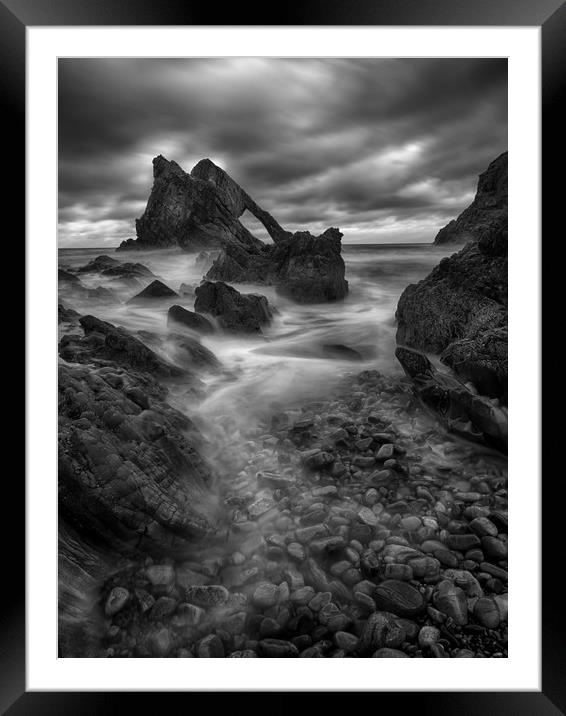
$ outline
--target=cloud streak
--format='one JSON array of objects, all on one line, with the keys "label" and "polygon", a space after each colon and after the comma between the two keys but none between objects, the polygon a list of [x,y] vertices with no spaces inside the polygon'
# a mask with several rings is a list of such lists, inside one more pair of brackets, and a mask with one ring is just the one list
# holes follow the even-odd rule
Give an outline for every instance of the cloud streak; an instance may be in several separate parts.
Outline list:
[{"label": "cloud streak", "polygon": [[315,233],[330,225],[340,226],[347,242],[432,240],[437,230],[466,206],[474,193],[477,176],[507,145],[507,69],[505,59],[292,59],[228,58],[224,59],[60,59],[59,64],[59,232],[60,246],[112,246],[134,234],[134,219],[141,214],[151,187],[151,159],[160,152],[189,171],[198,160],[207,156],[223,167],[289,230],[309,229]]}]

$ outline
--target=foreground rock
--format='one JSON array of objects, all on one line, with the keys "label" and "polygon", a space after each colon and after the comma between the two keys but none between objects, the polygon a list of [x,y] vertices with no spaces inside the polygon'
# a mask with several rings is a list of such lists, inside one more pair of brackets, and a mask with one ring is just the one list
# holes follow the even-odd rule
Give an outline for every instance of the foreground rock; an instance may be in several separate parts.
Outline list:
[{"label": "foreground rock", "polygon": [[450,376],[437,371],[425,355],[416,351],[402,347],[397,347],[396,356],[407,374],[413,380],[415,391],[423,403],[439,415],[449,430],[471,439],[480,439],[503,451],[507,451],[508,425],[507,411],[495,405],[488,399],[472,392],[460,381]]},{"label": "foreground rock", "polygon": [[215,282],[206,281],[196,288],[195,312],[206,314],[214,317],[221,328],[231,332],[254,333],[262,333],[262,327],[270,323],[272,314],[269,304],[265,296],[254,294],[242,294],[232,287],[222,282]]},{"label": "foreground rock", "polygon": [[482,229],[477,240],[449,258],[444,258],[436,268],[423,280],[406,288],[399,300],[396,315],[398,326],[396,339],[399,344],[433,353],[442,354],[440,359],[465,380],[471,380],[481,393],[507,403],[507,380],[508,374],[507,349],[507,220],[501,217],[488,228]]},{"label": "foreground rock", "polygon": [[[176,163],[159,156],[153,160],[154,182],[145,212],[136,222],[137,240],[124,241],[118,250],[180,247],[187,250],[217,248],[221,249],[206,277],[211,280],[275,285],[278,292],[302,303],[313,303],[343,299],[348,290],[341,250],[341,234],[335,227],[316,237],[307,232],[291,233],[283,229],[271,215],[263,209],[224,171],[208,159],[201,160],[188,175]],[[239,220],[246,209],[261,222],[273,241],[273,245],[266,245],[251,234]],[[213,254],[203,251],[197,258],[197,266],[205,269]]]},{"label": "foreground rock", "polygon": [[178,305],[174,305],[169,308],[167,320],[168,325],[182,325],[197,332],[206,334],[214,331],[213,325],[203,316],[197,313],[188,310]]},{"label": "foreground rock", "polygon": [[131,335],[128,331],[90,315],[80,317],[79,322],[84,332],[84,336],[73,334],[63,336],[59,346],[59,356],[69,362],[100,365],[117,365],[136,371],[143,371],[159,378],[181,377],[186,375],[185,371],[163,359],[141,341]]},{"label": "foreground rock", "polygon": [[508,203],[508,153],[505,152],[495,159],[479,177],[476,195],[473,202],[454,220],[440,230],[435,239],[434,244],[462,244],[476,240],[495,223],[507,217]]}]

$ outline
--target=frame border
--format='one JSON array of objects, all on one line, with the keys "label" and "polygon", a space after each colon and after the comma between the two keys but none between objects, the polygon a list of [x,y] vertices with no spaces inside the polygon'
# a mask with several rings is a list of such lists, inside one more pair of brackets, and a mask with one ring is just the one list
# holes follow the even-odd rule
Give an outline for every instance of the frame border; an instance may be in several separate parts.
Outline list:
[{"label": "frame border", "polygon": [[[10,179],[6,204],[17,210],[19,227],[25,226],[25,112],[26,27],[30,26],[115,25],[374,25],[542,26],[542,131],[543,185],[547,193],[543,206],[543,227],[558,227],[563,189],[553,178],[564,172],[558,147],[563,146],[563,119],[557,105],[563,87],[566,63],[566,5],[563,0],[542,0],[529,4],[508,0],[359,0],[354,7],[345,0],[302,0],[301,5],[282,4],[261,12],[251,7],[231,5],[221,9],[180,0],[163,0],[159,3],[146,0],[63,0],[0,0],[0,58],[3,113]],[[477,716],[483,713],[551,716],[566,712],[566,692],[563,672],[565,635],[563,595],[556,587],[558,552],[551,550],[563,534],[558,513],[561,502],[543,494],[543,551],[542,691],[534,693],[503,692],[407,693],[379,692],[380,705],[389,702],[399,707],[399,697],[403,695],[403,707],[413,706],[423,712]],[[19,547],[6,550],[5,580],[0,615],[0,711],[15,716],[36,714],[90,714],[122,712],[126,698],[142,701],[144,708],[162,704],[163,696],[188,696],[184,694],[101,693],[27,692],[25,681],[25,566],[24,536],[25,512],[24,483],[7,479],[5,485],[9,491],[6,504],[20,505]],[[249,700],[242,701],[243,694],[226,694],[230,707],[250,707]],[[282,693],[277,702],[280,709],[297,706],[292,693]],[[213,21],[222,15],[224,22]]]}]

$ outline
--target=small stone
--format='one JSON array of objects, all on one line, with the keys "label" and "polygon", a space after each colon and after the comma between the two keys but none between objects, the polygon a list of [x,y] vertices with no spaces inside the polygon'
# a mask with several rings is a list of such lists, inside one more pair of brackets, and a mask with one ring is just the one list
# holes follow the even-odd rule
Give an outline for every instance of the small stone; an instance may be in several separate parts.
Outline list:
[{"label": "small stone", "polygon": [[164,627],[162,628],[150,633],[148,640],[148,645],[153,655],[157,657],[163,657],[167,656],[173,646],[173,639],[170,630]]},{"label": "small stone", "polygon": [[177,606],[176,600],[170,597],[163,596],[157,599],[157,600],[151,609],[148,616],[151,621],[161,621],[171,615],[175,610]]},{"label": "small stone", "polygon": [[418,642],[420,647],[423,648],[429,647],[440,639],[441,635],[440,630],[433,626],[423,626],[420,630],[418,636]]},{"label": "small stone", "polygon": [[308,467],[312,469],[321,469],[333,463],[336,457],[330,453],[319,450],[309,450],[301,453],[301,456]]},{"label": "small stone", "polygon": [[130,593],[125,587],[114,587],[111,591],[106,601],[105,608],[105,614],[108,616],[112,616],[118,613],[125,605],[129,599]]},{"label": "small stone", "polygon": [[210,634],[204,638],[198,643],[197,650],[197,654],[199,658],[223,658],[225,655],[224,646],[220,638],[214,634]]},{"label": "small stone", "polygon": [[316,554],[321,554],[325,552],[330,552],[342,549],[345,545],[345,541],[343,537],[335,536],[330,536],[317,540],[313,540],[309,545],[312,552]]},{"label": "small stone", "polygon": [[486,536],[497,537],[498,533],[497,527],[486,517],[479,516],[475,518],[469,523],[469,527],[474,534],[481,538]]},{"label": "small stone", "polygon": [[375,527],[378,523],[378,519],[374,512],[368,507],[362,507],[358,513],[358,519],[363,523],[371,527]]},{"label": "small stone", "polygon": [[384,485],[388,484],[391,480],[393,476],[392,472],[388,469],[384,469],[382,470],[378,470],[372,473],[371,474],[368,479],[374,484],[379,485]]},{"label": "small stone", "polygon": [[405,630],[397,623],[394,615],[386,612],[375,612],[370,615],[363,627],[359,642],[358,649],[361,655],[366,655],[382,647],[395,648],[399,647],[405,641],[406,635]]},{"label": "small stone", "polygon": [[374,488],[369,488],[364,495],[364,502],[368,507],[372,507],[377,503],[379,499],[379,495],[378,491]]},{"label": "small stone", "polygon": [[287,545],[287,551],[290,557],[300,562],[304,561],[306,558],[306,552],[303,546],[296,542],[292,542]]},{"label": "small stone", "polygon": [[356,448],[359,452],[364,452],[369,449],[369,448],[373,441],[373,437],[369,437],[358,440],[354,444]]},{"label": "small stone", "polygon": [[249,505],[247,509],[248,513],[251,518],[255,518],[259,517],[274,507],[275,503],[271,498],[262,497]]},{"label": "small stone", "polygon": [[386,443],[381,446],[376,454],[376,458],[379,460],[386,460],[392,458],[394,454],[394,445],[390,443]]},{"label": "small stone", "polygon": [[305,586],[301,588],[294,591],[290,594],[290,601],[298,605],[305,605],[309,603],[311,599],[315,596],[315,590],[310,586]]},{"label": "small stone", "polygon": [[331,601],[332,597],[332,593],[328,591],[326,592],[320,592],[316,593],[314,597],[308,602],[308,606],[312,611],[317,612],[323,607]]},{"label": "small stone", "polygon": [[287,658],[298,657],[299,653],[297,647],[292,642],[276,639],[264,639],[258,642],[258,649],[261,656],[271,658]]},{"label": "small stone", "polygon": [[181,603],[177,609],[177,616],[183,626],[196,626],[205,618],[205,611],[201,608],[195,605],[186,603]]},{"label": "small stone", "polygon": [[410,532],[415,532],[421,527],[422,523],[418,517],[413,515],[409,515],[402,518],[400,523],[400,527],[404,530]]},{"label": "small stone", "polygon": [[405,653],[401,651],[396,649],[386,648],[382,648],[373,653],[373,658],[409,658]]},{"label": "small stone", "polygon": [[328,533],[328,528],[324,525],[315,525],[302,528],[296,529],[296,538],[298,542],[304,545],[309,543],[314,540],[326,537]]},{"label": "small stone", "polygon": [[142,613],[147,612],[152,607],[155,602],[155,598],[151,594],[145,590],[141,589],[135,589],[135,595]]},{"label": "small stone", "polygon": [[249,650],[244,650],[236,651],[232,652],[229,656],[229,658],[257,658],[257,654],[253,651],[248,649]]},{"label": "small stone", "polygon": [[442,581],[437,585],[433,594],[433,602],[435,607],[443,613],[452,618],[459,626],[465,626],[468,621],[468,613],[466,596],[464,591],[460,588],[454,585],[451,580],[446,579]]},{"label": "small stone", "polygon": [[267,582],[261,582],[256,588],[252,596],[252,602],[257,606],[264,608],[268,608],[275,605],[277,603],[279,595],[279,590],[277,585]]},{"label": "small stone", "polygon": [[312,489],[312,493],[313,497],[327,497],[336,496],[338,493],[337,487],[333,485],[329,485],[320,487]]},{"label": "small stone", "polygon": [[377,585],[374,595],[374,599],[379,609],[391,612],[399,616],[411,618],[419,614],[425,607],[425,603],[422,595],[416,588],[406,582],[398,580],[387,580]]},{"label": "small stone", "polygon": [[375,463],[375,458],[372,456],[357,456],[352,460],[352,464],[363,469],[366,469],[373,466]]},{"label": "small stone", "polygon": [[405,581],[411,581],[413,578],[413,572],[412,568],[408,565],[400,564],[386,564],[384,570],[384,575],[385,579],[391,579]]},{"label": "small stone", "polygon": [[490,597],[478,598],[474,606],[473,613],[475,619],[483,626],[490,629],[495,629],[499,626],[501,619],[500,611],[495,599]]},{"label": "small stone", "polygon": [[497,561],[503,561],[507,559],[508,553],[507,544],[498,538],[489,536],[482,537],[481,544],[483,550],[488,557]]},{"label": "small stone", "polygon": [[347,653],[351,653],[355,651],[357,647],[358,643],[358,638],[354,635],[347,632],[341,631],[337,631],[334,635],[334,641],[337,647]]},{"label": "small stone", "polygon": [[480,540],[476,534],[449,534],[446,540],[446,544],[449,549],[464,552],[470,549],[481,546]]},{"label": "small stone", "polygon": [[220,606],[226,603],[229,597],[229,592],[224,586],[218,585],[209,585],[207,586],[194,586],[188,587],[185,591],[185,598],[187,602],[206,608]]}]

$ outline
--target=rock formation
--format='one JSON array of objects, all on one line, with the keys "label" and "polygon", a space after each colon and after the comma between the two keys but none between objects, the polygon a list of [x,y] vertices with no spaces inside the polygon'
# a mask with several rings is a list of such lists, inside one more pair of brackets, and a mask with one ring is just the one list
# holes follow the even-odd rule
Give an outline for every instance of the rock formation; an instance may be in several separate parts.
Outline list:
[{"label": "rock formation", "polygon": [[468,244],[456,254],[441,260],[438,266],[423,280],[406,288],[399,300],[396,315],[398,326],[396,343],[441,355],[441,360],[466,380],[471,380],[482,394],[507,402],[507,217],[500,217],[488,227],[484,226],[477,232],[477,240]]},{"label": "rock formation", "polygon": [[508,201],[508,153],[504,152],[489,164],[487,169],[479,177],[476,195],[473,202],[454,220],[441,229],[433,242],[438,245],[464,243],[475,240],[487,229],[501,219],[507,217]]},{"label": "rock formation", "polygon": [[335,228],[331,228],[315,238],[308,232],[297,232],[291,238],[285,239],[272,246],[265,245],[258,251],[254,249],[245,250],[238,247],[228,246],[224,248],[206,275],[206,279],[244,283],[252,283],[274,285],[278,293],[286,296],[300,303],[315,303],[340,300],[347,294],[348,284],[345,278],[345,268],[341,253],[341,232]]},{"label": "rock formation", "polygon": [[178,305],[174,305],[169,308],[167,321],[168,325],[173,324],[182,325],[190,329],[200,333],[212,333],[214,329],[213,325],[205,317],[184,308]]},{"label": "rock formation", "polygon": [[[174,162],[159,156],[153,160],[154,182],[145,212],[136,222],[137,241],[129,240],[121,244],[120,250],[178,247],[188,250],[195,250],[216,248],[222,250],[206,276],[211,280],[275,285],[278,292],[300,302],[309,303],[338,300],[346,295],[348,289],[341,252],[341,233],[336,229],[329,229],[316,238],[308,232],[291,233],[283,229],[273,217],[256,203],[226,172],[207,159],[201,160],[188,175]],[[246,209],[261,222],[273,241],[273,245],[266,245],[251,234],[239,220]]]},{"label": "rock formation", "polygon": [[474,393],[458,379],[436,370],[428,358],[418,351],[399,346],[396,350],[396,355],[406,373],[413,381],[415,392],[425,405],[439,416],[449,430],[466,438],[484,442],[503,451],[507,450],[507,412],[494,404],[488,399]]},{"label": "rock formation", "polygon": [[148,301],[148,300],[179,297],[177,293],[165,284],[159,280],[155,280],[139,293],[129,299],[128,303],[138,303]]},{"label": "rock formation", "polygon": [[228,331],[247,333],[262,333],[262,326],[269,324],[272,314],[266,297],[255,294],[242,294],[232,287],[222,282],[215,282],[206,281],[196,289],[195,311],[198,313],[207,314],[215,318],[220,327]]},{"label": "rock formation", "polygon": [[186,371],[170,365],[128,332],[91,316],[84,316],[79,320],[85,335],[65,335],[60,343],[59,392],[59,646],[61,656],[91,656],[96,640],[91,595],[101,579],[127,562],[134,555],[180,556],[185,559],[195,544],[216,530],[218,506],[212,490],[213,472],[202,456],[203,440],[190,419],[166,403],[167,391],[154,377],[190,376],[194,370],[218,365],[216,358],[196,341],[180,336],[189,365]]}]

